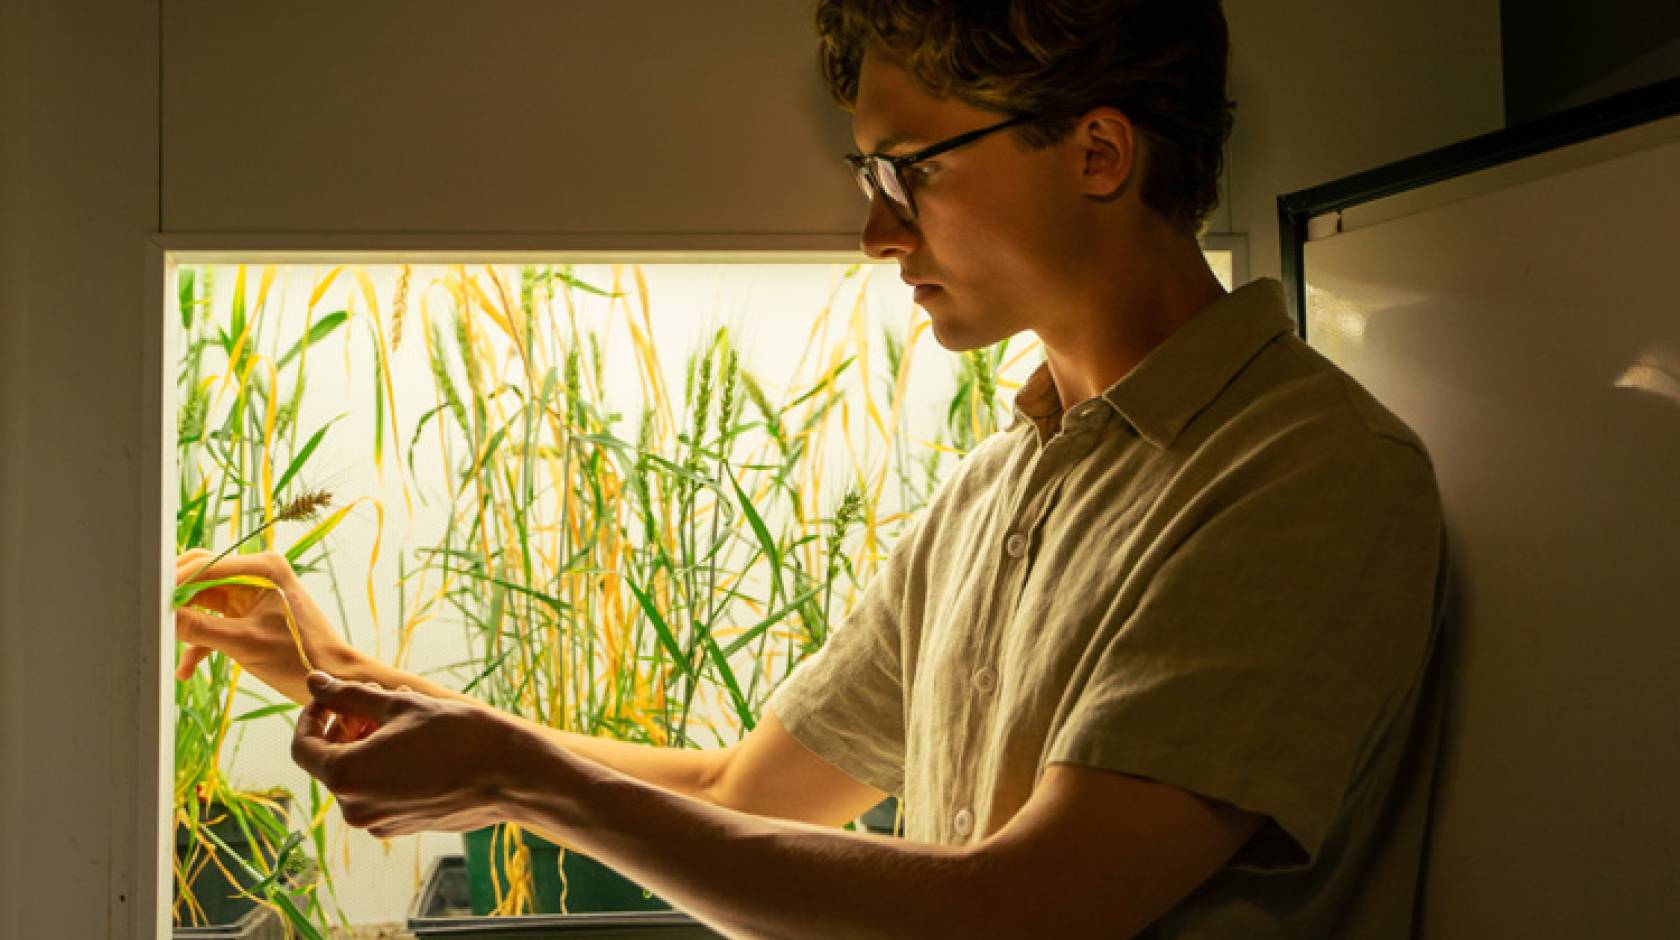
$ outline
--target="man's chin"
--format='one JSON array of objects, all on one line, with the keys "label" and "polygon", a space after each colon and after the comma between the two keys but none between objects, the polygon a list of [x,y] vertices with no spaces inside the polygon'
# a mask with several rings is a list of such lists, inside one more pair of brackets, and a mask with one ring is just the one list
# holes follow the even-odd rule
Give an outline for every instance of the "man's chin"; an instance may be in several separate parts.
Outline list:
[{"label": "man's chin", "polygon": [[956,352],[963,351],[954,344],[958,338],[954,335],[950,326],[942,317],[929,312],[929,321],[932,335],[936,342],[943,348],[949,351]]},{"label": "man's chin", "polygon": [[953,353],[961,353],[988,347],[1000,341],[1003,337],[991,338],[986,334],[964,329],[962,324],[953,322],[948,316],[937,315],[930,312],[929,317],[934,338],[941,347]]}]

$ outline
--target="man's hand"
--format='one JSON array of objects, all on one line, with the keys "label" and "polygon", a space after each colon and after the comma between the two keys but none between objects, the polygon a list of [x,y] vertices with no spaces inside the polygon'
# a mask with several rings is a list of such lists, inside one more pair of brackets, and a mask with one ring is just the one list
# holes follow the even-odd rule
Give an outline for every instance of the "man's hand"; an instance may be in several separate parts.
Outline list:
[{"label": "man's hand", "polygon": [[[357,656],[313,601],[283,555],[273,552],[231,556],[200,572],[214,554],[198,548],[176,558],[176,586],[188,581],[203,582],[237,575],[261,577],[279,586],[285,592],[285,604],[277,591],[245,585],[221,585],[203,590],[175,612],[176,638],[190,645],[184,650],[175,676],[187,679],[199,662],[213,650],[232,657],[245,670],[300,704],[310,700],[304,677],[308,671],[299,652],[299,642],[313,667],[341,671]],[[295,639],[287,622],[287,605],[298,633]]]},{"label": "man's hand", "polygon": [[335,679],[319,671],[307,676],[307,688],[313,696],[297,720],[292,747],[293,760],[335,794],[345,822],[381,838],[427,831],[465,832],[500,822],[507,818],[500,804],[501,785],[521,752],[538,741],[528,730],[488,707]]}]

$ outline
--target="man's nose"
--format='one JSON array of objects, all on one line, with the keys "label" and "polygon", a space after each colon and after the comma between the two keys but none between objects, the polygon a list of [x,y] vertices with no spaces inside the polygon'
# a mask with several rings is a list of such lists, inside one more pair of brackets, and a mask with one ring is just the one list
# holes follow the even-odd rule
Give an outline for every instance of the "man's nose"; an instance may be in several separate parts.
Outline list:
[{"label": "man's nose", "polygon": [[878,260],[908,255],[914,248],[918,235],[913,225],[902,222],[886,199],[877,194],[870,202],[870,207],[860,241],[862,249],[867,256]]}]

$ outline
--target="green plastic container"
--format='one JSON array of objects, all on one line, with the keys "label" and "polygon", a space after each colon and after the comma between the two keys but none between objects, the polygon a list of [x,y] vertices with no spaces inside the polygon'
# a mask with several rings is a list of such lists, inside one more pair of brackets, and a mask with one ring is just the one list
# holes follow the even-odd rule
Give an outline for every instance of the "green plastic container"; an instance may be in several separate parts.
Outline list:
[{"label": "green plastic container", "polygon": [[[530,851],[534,893],[534,914],[664,911],[672,909],[670,905],[605,865],[575,851],[562,851],[558,845],[527,832],[521,832],[521,839]],[[500,883],[506,891],[507,875],[500,862],[504,855],[502,826],[463,833],[472,913],[477,916],[487,916],[496,906],[495,884]],[[566,876],[565,911],[561,909],[561,868]],[[492,858],[494,854],[496,882],[492,881]]]},{"label": "green plastic container", "polygon": [[[254,883],[246,874],[241,866],[230,860],[224,860],[221,868],[213,862],[201,867],[191,883],[193,897],[203,909],[207,919],[205,926],[224,927],[239,923],[257,905],[255,901],[237,893],[250,889]],[[253,857],[253,849],[243,830],[231,818],[220,818],[209,830],[237,854],[248,861]],[[185,859],[191,849],[191,837],[185,827],[177,825],[174,839],[176,860]],[[225,817],[226,811],[220,804],[212,804],[204,808],[205,819]],[[280,799],[282,820],[289,816],[290,799]],[[179,894],[179,885],[172,884],[172,902]],[[233,874],[235,880],[230,882],[222,866]],[[204,849],[200,849],[198,859],[202,861]]]},{"label": "green plastic container", "polygon": [[896,796],[889,796],[859,817],[864,830],[871,833],[891,836],[903,834],[900,828],[895,828],[895,824],[902,826],[898,819],[898,800]]}]

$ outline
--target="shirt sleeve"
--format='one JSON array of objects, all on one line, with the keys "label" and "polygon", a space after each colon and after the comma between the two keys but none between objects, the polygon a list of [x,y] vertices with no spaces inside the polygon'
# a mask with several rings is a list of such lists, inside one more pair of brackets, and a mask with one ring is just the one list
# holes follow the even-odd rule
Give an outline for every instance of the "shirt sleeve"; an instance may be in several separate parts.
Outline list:
[{"label": "shirt sleeve", "polygon": [[1439,492],[1426,454],[1387,437],[1366,435],[1356,442],[1327,443],[1306,457],[1275,454],[1241,463],[1222,474],[1186,505],[1158,564],[1130,610],[1116,604],[1098,636],[1085,682],[1052,742],[1046,761],[1089,765],[1152,779],[1265,815],[1269,822],[1232,862],[1235,867],[1284,870],[1308,867],[1316,859],[1356,779],[1395,720],[1404,720],[1433,641],[1435,586],[1442,547]]},{"label": "shirt sleeve", "polygon": [[905,690],[904,671],[905,625],[923,580],[917,576],[919,535],[926,521],[926,511],[915,516],[892,548],[882,569],[866,584],[858,604],[831,633],[823,646],[800,664],[777,688],[765,705],[798,741],[822,758],[854,778],[886,793],[900,793],[904,782],[905,730]]}]

